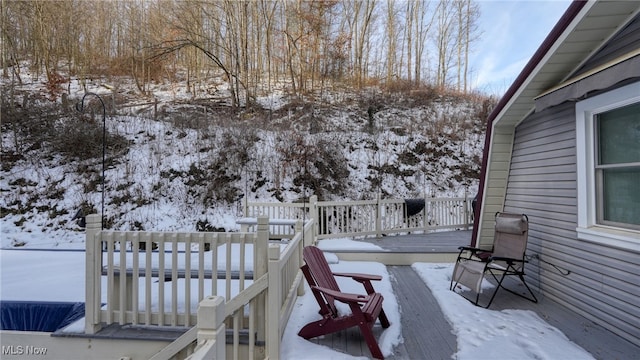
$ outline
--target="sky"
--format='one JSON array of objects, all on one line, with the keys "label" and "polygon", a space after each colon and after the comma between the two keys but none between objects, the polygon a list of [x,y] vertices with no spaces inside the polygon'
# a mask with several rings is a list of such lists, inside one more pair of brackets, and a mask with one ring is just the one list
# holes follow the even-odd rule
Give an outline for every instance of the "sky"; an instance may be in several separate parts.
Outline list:
[{"label": "sky", "polygon": [[[458,351],[453,357],[459,360],[479,360],[478,354],[484,354],[482,358],[491,359],[551,360],[560,359],[594,359],[589,353],[571,341],[560,331],[547,323],[532,311],[509,309],[500,311],[480,308],[475,306],[457,294],[449,290],[449,282],[454,264],[415,263],[412,267],[419,274],[438,302],[442,311],[449,322],[457,339]],[[2,265],[0,299],[5,300],[42,300],[45,293],[48,301],[84,302],[84,253],[77,251],[56,251],[10,250],[0,250]],[[318,246],[325,251],[325,256],[334,272],[357,272],[381,275],[383,280],[374,282],[375,290],[383,294],[385,311],[392,325],[383,331],[377,340],[384,356],[392,355],[394,347],[403,341],[401,323],[401,316],[403,312],[394,294],[389,274],[383,264],[375,262],[342,261],[330,251],[350,249],[372,249],[376,245],[344,239],[320,240]],[[296,332],[307,323],[319,319],[318,306],[307,285],[305,295],[298,297],[283,337],[280,358],[284,360],[315,359],[349,360],[360,359],[299,337]],[[363,293],[362,284],[340,276],[337,280],[342,292]],[[68,333],[83,332],[84,319],[80,319],[63,330]],[[169,307],[171,291],[167,287],[165,305]],[[339,311],[349,310],[346,305],[338,304]],[[254,253],[248,249],[246,256],[251,259]],[[24,286],[24,278],[30,278],[29,286]],[[153,298],[153,304],[157,304],[157,298]],[[191,291],[198,289],[194,284]],[[106,290],[103,283],[103,297]],[[238,293],[236,288],[231,293]]]},{"label": "sky", "polygon": [[475,88],[491,95],[502,95],[512,83],[538,48],[570,4],[570,0],[506,1],[478,0],[481,12],[479,27],[481,38],[474,46],[474,51],[471,55],[470,60],[472,70],[470,78]]}]

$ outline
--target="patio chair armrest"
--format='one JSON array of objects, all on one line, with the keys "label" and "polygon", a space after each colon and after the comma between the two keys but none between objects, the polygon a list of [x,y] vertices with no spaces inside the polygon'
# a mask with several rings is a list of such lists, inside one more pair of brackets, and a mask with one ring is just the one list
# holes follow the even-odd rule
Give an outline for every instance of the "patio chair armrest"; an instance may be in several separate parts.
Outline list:
[{"label": "patio chair armrest", "polygon": [[370,274],[356,273],[333,273],[334,276],[349,277],[350,277],[356,281],[360,282],[367,281],[380,281],[383,277],[379,275]]},{"label": "patio chair armrest", "polygon": [[479,259],[483,262],[487,262],[492,250],[489,250],[475,247],[465,246],[459,246],[458,248],[460,251],[458,257],[458,259],[462,258],[464,251],[470,252],[463,257],[469,260],[472,260],[472,257],[475,257]]},{"label": "patio chair armrest", "polygon": [[516,262],[520,262],[522,263],[527,262],[526,260],[513,258],[506,257],[492,256],[490,258],[489,256],[489,261],[504,261],[508,263],[508,264],[512,264]]},{"label": "patio chair armrest", "polygon": [[334,298],[334,299],[344,303],[348,303],[361,302],[363,303],[369,301],[370,296],[366,295],[358,294],[346,293],[325,288],[317,286],[311,286],[312,289],[323,293]]},{"label": "patio chair armrest", "polygon": [[481,248],[466,246],[460,246],[459,245],[458,250],[464,251],[479,252],[491,252],[491,250]]}]

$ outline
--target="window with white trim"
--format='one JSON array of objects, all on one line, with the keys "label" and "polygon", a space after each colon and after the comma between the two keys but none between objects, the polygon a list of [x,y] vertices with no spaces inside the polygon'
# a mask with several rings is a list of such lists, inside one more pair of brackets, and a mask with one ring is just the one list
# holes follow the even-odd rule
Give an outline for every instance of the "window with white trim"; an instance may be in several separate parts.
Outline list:
[{"label": "window with white trim", "polygon": [[640,229],[640,102],[595,114],[594,122],[595,130],[595,162],[596,220],[597,224],[616,226],[624,228]]},{"label": "window with white trim", "polygon": [[636,82],[576,103],[576,111],[578,210],[578,238],[581,239],[640,251],[640,82]]}]

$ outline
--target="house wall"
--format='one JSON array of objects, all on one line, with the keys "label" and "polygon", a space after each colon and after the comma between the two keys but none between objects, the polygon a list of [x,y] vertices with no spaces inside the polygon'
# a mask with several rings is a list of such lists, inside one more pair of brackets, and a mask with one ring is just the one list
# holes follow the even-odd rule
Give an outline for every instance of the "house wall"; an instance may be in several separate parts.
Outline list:
[{"label": "house wall", "polygon": [[578,75],[604,64],[614,59],[627,53],[631,50],[640,48],[640,14],[636,14],[634,18],[609,41],[590,58],[575,74]]},{"label": "house wall", "polygon": [[[576,232],[577,220],[575,102],[567,102],[531,115],[522,122],[516,129],[505,200],[504,211],[525,213],[529,216],[530,226],[527,255],[539,255],[539,260],[532,258],[527,266],[528,283],[537,287],[543,295],[565,305],[635,344],[640,346],[640,307],[637,300],[640,296],[640,286],[638,282],[640,271],[640,254],[621,249],[578,240]],[[570,271],[570,275],[562,275],[552,264]]]},{"label": "house wall", "polygon": [[487,164],[487,176],[480,220],[480,226],[477,247],[491,249],[493,244],[495,213],[503,210],[504,206],[505,193],[513,144],[514,131],[512,126],[496,126],[491,136],[491,143],[490,158]]}]

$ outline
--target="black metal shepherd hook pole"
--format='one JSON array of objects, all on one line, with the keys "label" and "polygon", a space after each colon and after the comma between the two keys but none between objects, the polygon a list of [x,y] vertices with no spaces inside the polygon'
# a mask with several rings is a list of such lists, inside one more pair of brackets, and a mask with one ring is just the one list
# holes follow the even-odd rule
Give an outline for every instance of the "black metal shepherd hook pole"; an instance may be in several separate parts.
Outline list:
[{"label": "black metal shepherd hook pole", "polygon": [[80,112],[84,112],[84,104],[85,98],[90,95],[97,97],[100,102],[102,106],[103,135],[102,140],[102,171],[101,184],[102,190],[101,207],[101,229],[104,230],[104,224],[105,220],[104,216],[105,202],[105,170],[106,148],[106,108],[105,104],[103,100],[98,94],[91,92],[86,92],[79,103],[76,104],[76,109]]}]

